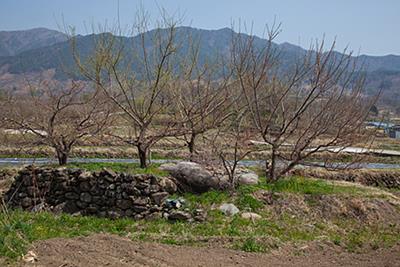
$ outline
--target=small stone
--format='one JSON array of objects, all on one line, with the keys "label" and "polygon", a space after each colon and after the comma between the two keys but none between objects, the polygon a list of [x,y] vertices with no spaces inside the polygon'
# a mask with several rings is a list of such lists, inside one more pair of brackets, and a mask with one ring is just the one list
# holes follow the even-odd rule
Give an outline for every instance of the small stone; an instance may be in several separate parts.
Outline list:
[{"label": "small stone", "polygon": [[85,181],[89,180],[92,176],[91,172],[85,171],[83,172],[80,174],[79,173],[78,180],[81,181]]},{"label": "small stone", "polygon": [[134,184],[132,183],[122,183],[121,185],[121,189],[126,192],[130,193],[133,192],[134,186]]},{"label": "small stone", "polygon": [[190,214],[190,213],[182,211],[176,210],[177,211],[173,211],[168,215],[168,219],[171,220],[186,221],[191,219],[193,217]]},{"label": "small stone", "polygon": [[108,211],[107,213],[107,217],[111,218],[112,219],[117,219],[121,217],[122,217],[122,216],[121,212],[115,211]]},{"label": "small stone", "polygon": [[125,200],[117,200],[116,203],[117,207],[121,208],[121,209],[125,210],[131,207],[132,206],[132,202],[131,200],[127,200],[123,199]]},{"label": "small stone", "polygon": [[132,209],[128,209],[126,210],[125,211],[125,216],[130,217],[133,215],[134,211]]},{"label": "small stone", "polygon": [[32,197],[35,196],[37,196],[40,192],[38,188],[39,187],[34,186],[30,186],[25,190],[27,190],[27,194]]},{"label": "small stone", "polygon": [[148,204],[149,203],[149,199],[147,197],[137,198],[131,197],[132,201],[133,199],[133,204],[135,205],[144,206]]},{"label": "small stone", "polygon": [[37,212],[44,211],[48,208],[47,207],[46,203],[40,203],[36,205],[32,208],[33,213],[34,212]]},{"label": "small stone", "polygon": [[22,257],[24,258],[22,258],[24,262],[29,263],[34,263],[38,261],[37,259],[37,255],[32,251],[28,251],[28,253],[27,254]]},{"label": "small stone", "polygon": [[93,196],[92,199],[92,201],[94,204],[101,205],[103,204],[103,198],[99,196]]},{"label": "small stone", "polygon": [[79,206],[78,208],[75,202],[70,200],[59,204],[54,207],[53,208],[53,212],[57,214],[61,214],[63,212],[70,213],[74,213],[78,211],[79,211]]},{"label": "small stone", "polygon": [[150,193],[154,193],[160,191],[160,186],[155,184],[151,184],[149,189],[150,191]]},{"label": "small stone", "polygon": [[137,184],[136,187],[141,190],[145,189],[149,187],[149,184],[144,182],[141,182]]},{"label": "small stone", "polygon": [[169,193],[167,192],[159,192],[157,193],[153,193],[151,196],[152,200],[153,198],[154,203],[158,204],[156,205],[161,205],[164,201],[169,195]]},{"label": "small stone", "polygon": [[117,178],[117,173],[112,170],[105,168],[101,171],[100,175],[105,177],[108,181],[112,182],[115,178],[116,176]]},{"label": "small stone", "polygon": [[124,181],[129,182],[133,181],[133,176],[129,174],[126,174],[123,178]]},{"label": "small stone", "polygon": [[90,191],[91,187],[89,183],[90,182],[84,181],[86,182],[81,182],[80,185],[80,190],[83,191]]},{"label": "small stone", "polygon": [[228,203],[223,203],[219,208],[220,211],[224,213],[224,214],[228,216],[232,216],[238,213],[239,211],[239,210],[234,204]]},{"label": "small stone", "polygon": [[177,190],[177,186],[171,179],[164,177],[162,177],[158,182],[159,186],[165,191],[171,194],[175,193]]},{"label": "small stone", "polygon": [[82,216],[82,215],[81,211],[78,211],[72,214],[73,217],[77,217]]},{"label": "small stone", "polygon": [[162,211],[162,208],[156,205],[155,206],[151,206],[149,210],[151,212],[157,212]]},{"label": "small stone", "polygon": [[241,214],[241,216],[243,219],[254,220],[252,221],[258,220],[262,218],[259,214],[250,212],[245,212]]},{"label": "small stone", "polygon": [[196,209],[194,212],[194,220],[200,222],[204,222],[206,219],[207,213],[202,209]]},{"label": "small stone", "polygon": [[24,208],[27,208],[31,206],[32,205],[32,201],[31,198],[27,197],[26,197],[24,198],[23,198],[21,202],[21,206]]},{"label": "small stone", "polygon": [[246,185],[254,185],[258,184],[259,178],[257,174],[253,172],[245,172],[247,173],[242,173],[237,175],[236,180],[239,183],[237,184]]},{"label": "small stone", "polygon": [[70,191],[70,186],[69,188],[68,182],[64,181],[62,182],[56,183],[53,188],[54,188],[54,190],[66,191]]},{"label": "small stone", "polygon": [[31,186],[33,184],[32,179],[32,177],[30,176],[23,176],[22,179],[22,184],[25,186]]},{"label": "small stone", "polygon": [[80,201],[76,201],[76,206],[81,209],[83,209],[87,207],[89,205],[87,203]]},{"label": "small stone", "polygon": [[75,200],[79,199],[79,195],[77,193],[73,192],[67,192],[65,195],[65,196],[67,199],[71,199]]},{"label": "small stone", "polygon": [[109,198],[114,198],[116,193],[113,191],[107,190],[105,193],[105,195]]},{"label": "small stone", "polygon": [[81,193],[80,198],[81,201],[83,202],[90,203],[92,199],[92,197],[89,193],[83,192],[85,193]]},{"label": "small stone", "polygon": [[147,220],[154,220],[161,219],[162,217],[162,213],[160,212],[155,212],[148,214],[146,217]]},{"label": "small stone", "polygon": [[137,215],[134,215],[134,219],[136,220],[140,220],[143,219],[143,215],[139,214],[135,214]]},{"label": "small stone", "polygon": [[18,194],[19,199],[20,198],[24,198],[27,197],[27,194],[22,192]]},{"label": "small stone", "polygon": [[86,208],[87,213],[92,214],[96,214],[98,210],[99,209],[97,205],[91,204]]},{"label": "small stone", "polygon": [[132,209],[136,212],[140,213],[146,211],[147,209],[147,207],[143,206],[132,206]]}]

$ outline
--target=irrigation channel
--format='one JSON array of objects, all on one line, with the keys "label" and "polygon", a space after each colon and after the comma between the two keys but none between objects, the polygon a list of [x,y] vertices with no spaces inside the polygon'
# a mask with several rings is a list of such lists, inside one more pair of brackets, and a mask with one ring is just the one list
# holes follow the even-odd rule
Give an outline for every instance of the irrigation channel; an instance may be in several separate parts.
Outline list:
[{"label": "irrigation channel", "polygon": [[[57,160],[53,158],[0,158],[0,167],[4,167],[30,165],[32,164],[39,165],[57,164]],[[400,169],[400,164],[376,163],[358,163],[350,166],[346,163],[330,163],[329,167],[335,168],[346,167],[351,168],[374,169]],[[116,158],[70,158],[69,161],[71,163],[137,163],[140,161],[138,159]],[[265,161],[259,160],[244,160],[239,163],[244,167],[265,166]],[[182,160],[174,159],[154,159],[150,162],[160,164],[178,162]],[[302,163],[299,167],[323,167],[325,163],[319,162]]]}]

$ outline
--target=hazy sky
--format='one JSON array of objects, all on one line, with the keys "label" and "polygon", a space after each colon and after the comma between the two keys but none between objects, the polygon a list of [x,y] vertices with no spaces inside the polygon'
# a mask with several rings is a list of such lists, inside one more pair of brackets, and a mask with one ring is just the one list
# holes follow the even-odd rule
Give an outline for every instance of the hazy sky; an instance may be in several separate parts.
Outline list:
[{"label": "hazy sky", "polygon": [[[265,24],[273,22],[274,18],[283,25],[282,32],[277,40],[279,42],[288,42],[307,47],[312,40],[319,39],[325,35],[329,42],[336,36],[339,50],[347,45],[353,50],[370,55],[400,54],[400,0],[156,0],[119,0],[120,22],[125,25],[130,23],[140,3],[155,17],[158,13],[158,6],[162,6],[169,12],[184,15],[184,24],[199,28],[216,29],[230,26],[232,20],[240,20],[254,23],[254,32],[261,36]],[[85,24],[102,23],[107,20],[112,22],[117,18],[118,0],[0,0],[0,30],[15,30],[42,27],[57,29],[57,24],[64,20],[67,24],[74,25],[80,33],[85,33]]]}]

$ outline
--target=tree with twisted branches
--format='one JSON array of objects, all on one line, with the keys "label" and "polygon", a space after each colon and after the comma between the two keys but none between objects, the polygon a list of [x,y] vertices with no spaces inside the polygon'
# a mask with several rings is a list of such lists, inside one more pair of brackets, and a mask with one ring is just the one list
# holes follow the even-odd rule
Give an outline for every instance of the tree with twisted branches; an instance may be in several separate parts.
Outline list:
[{"label": "tree with twisted branches", "polygon": [[266,172],[269,179],[275,180],[287,173],[304,160],[316,153],[332,147],[342,148],[354,145],[362,140],[363,134],[363,123],[377,98],[368,98],[363,94],[364,84],[363,77],[357,75],[358,66],[350,53],[339,54],[334,51],[335,42],[326,50],[324,42],[318,43],[305,54],[298,56],[297,63],[291,67],[282,65],[278,46],[273,42],[280,32],[280,25],[274,26],[268,32],[268,39],[261,45],[255,43],[255,37],[238,34],[232,37],[231,56],[231,65],[233,69],[233,75],[236,79],[248,111],[251,127],[258,133],[258,137],[269,147],[270,157]]}]

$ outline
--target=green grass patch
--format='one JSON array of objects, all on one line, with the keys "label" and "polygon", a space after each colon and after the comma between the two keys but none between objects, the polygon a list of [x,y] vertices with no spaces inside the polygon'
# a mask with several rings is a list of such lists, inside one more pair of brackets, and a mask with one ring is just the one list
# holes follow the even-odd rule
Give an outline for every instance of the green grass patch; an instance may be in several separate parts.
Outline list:
[{"label": "green grass patch", "polygon": [[257,211],[263,207],[265,205],[260,201],[255,198],[255,197],[248,193],[243,193],[245,194],[239,194],[239,195],[236,200],[235,203],[238,207],[240,210]]},{"label": "green grass patch", "polygon": [[[248,196],[260,189],[268,191],[284,193],[289,193],[311,195],[328,195],[330,194],[358,196],[367,196],[369,192],[368,189],[349,185],[338,185],[326,180],[320,179],[308,178],[300,176],[293,176],[289,177],[283,178],[275,182],[269,183],[265,181],[265,177],[261,177],[259,185],[252,185],[242,186],[237,189],[239,197],[245,198],[237,203],[241,205],[247,201],[253,201]],[[257,203],[253,203],[253,208],[257,208]]]},{"label": "green grass patch", "polygon": [[229,194],[226,192],[224,192],[212,190],[198,195],[196,194],[187,193],[183,195],[183,198],[187,200],[189,204],[197,206],[209,206],[213,204],[220,204],[229,200]]},{"label": "green grass patch", "polygon": [[[386,226],[376,224],[370,225],[365,225],[345,219],[335,222],[331,221],[329,227],[323,222],[314,222],[310,227],[310,222],[304,218],[300,218],[284,213],[279,216],[273,215],[263,210],[259,211],[263,218],[257,221],[243,220],[239,215],[232,217],[227,217],[217,210],[210,210],[207,205],[208,217],[204,223],[172,222],[162,219],[151,221],[135,221],[131,219],[122,219],[112,220],[104,218],[74,216],[66,214],[56,215],[47,212],[33,213],[16,210],[0,213],[0,255],[9,259],[14,260],[25,254],[30,244],[34,241],[58,237],[66,238],[80,236],[85,236],[95,233],[109,233],[124,236],[128,236],[133,240],[150,241],[178,245],[186,244],[195,245],[204,245],[204,240],[219,238],[224,241],[223,246],[231,247],[250,252],[266,252],[270,246],[265,244],[283,244],[287,242],[302,243],[306,241],[321,240],[327,240],[350,251],[356,251],[369,247],[375,248],[391,246],[400,240],[400,230],[398,225]],[[213,205],[208,202],[202,202],[208,205]]]},{"label": "green grass patch", "polygon": [[[57,215],[45,212],[33,213],[16,210],[0,212],[0,255],[14,260],[26,253],[28,246],[34,241],[57,237],[69,237],[84,236],[94,233],[110,233],[129,237],[134,240],[151,241],[177,245],[187,244],[204,245],[205,240],[213,240],[219,237],[223,242],[222,246],[231,247],[250,252],[264,252],[271,248],[271,244],[280,245],[287,242],[302,243],[307,241],[320,240],[329,241],[350,251],[359,251],[366,247],[378,248],[390,246],[400,241],[400,225],[386,226],[380,223],[370,224],[365,224],[349,219],[343,218],[337,221],[314,218],[298,217],[284,211],[280,214],[276,214],[269,210],[264,208],[264,204],[255,198],[253,193],[260,189],[277,192],[309,195],[344,194],[354,196],[365,196],[369,194],[366,189],[343,185],[335,185],[328,181],[295,176],[282,179],[274,183],[267,183],[263,177],[258,185],[248,186],[241,186],[232,194],[225,192],[211,191],[198,195],[192,194],[176,195],[171,197],[182,197],[186,200],[188,209],[202,208],[207,211],[207,220],[202,223],[170,222],[164,219],[149,221],[135,221],[131,219],[122,219],[112,220],[104,218],[73,216],[67,214]],[[81,168],[91,171],[96,171],[107,168],[120,172],[135,173],[150,173],[158,175],[166,175],[157,169],[157,164],[152,165],[147,169],[140,169],[138,164],[116,163],[71,163],[66,167],[73,168]],[[238,215],[231,217],[224,216],[218,209],[219,205],[225,202],[234,203],[242,211],[250,210],[261,215],[262,219],[255,221],[243,219]],[[317,204],[311,201],[315,198],[310,197],[310,207]]]},{"label": "green grass patch", "polygon": [[249,238],[244,241],[240,242],[234,246],[237,248],[246,252],[264,252],[266,251],[266,247],[264,245],[253,238]]},{"label": "green grass patch", "polygon": [[336,185],[330,182],[324,180],[316,179],[310,179],[303,177],[298,176],[294,176],[286,179],[282,179],[270,185],[270,190],[277,192],[283,192],[304,194],[315,195],[340,194],[347,194],[354,195],[361,194],[366,191],[355,186],[348,186]]},{"label": "green grass patch", "polygon": [[132,220],[126,219],[122,219],[113,221],[105,218],[85,217],[75,217],[67,214],[57,215],[45,212],[37,213],[32,213],[17,210],[9,212],[4,212],[0,213],[0,255],[15,259],[25,253],[28,245],[33,241],[58,237],[68,237],[83,236],[99,232],[105,232],[122,235],[132,230],[133,225]]}]

